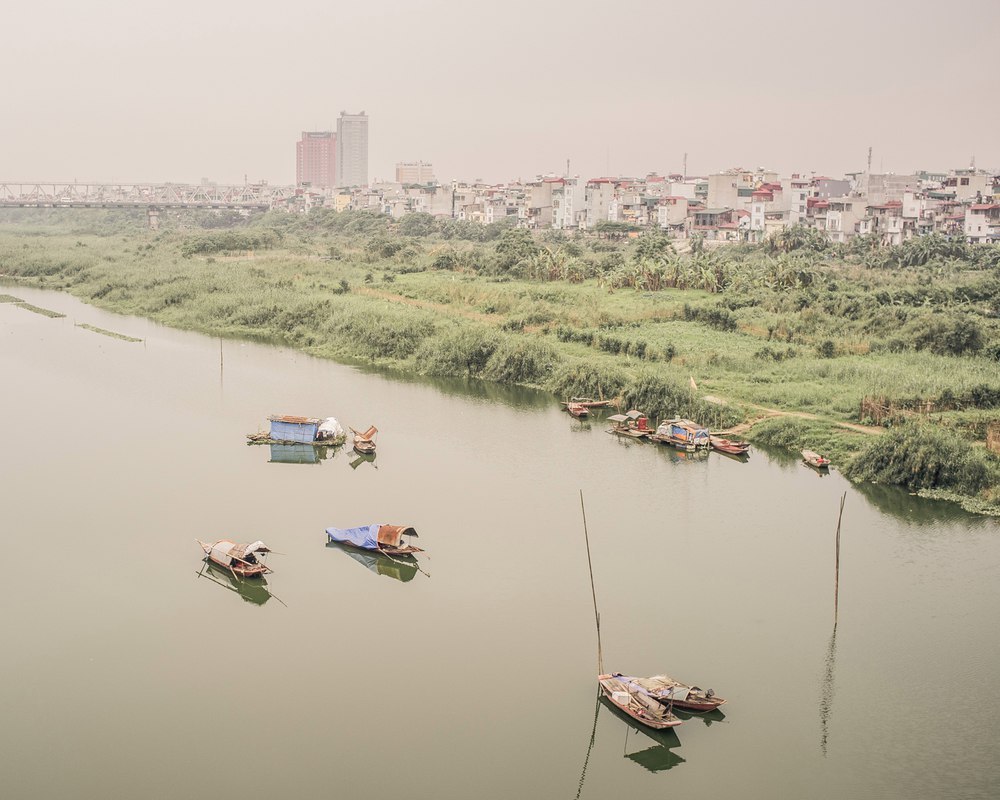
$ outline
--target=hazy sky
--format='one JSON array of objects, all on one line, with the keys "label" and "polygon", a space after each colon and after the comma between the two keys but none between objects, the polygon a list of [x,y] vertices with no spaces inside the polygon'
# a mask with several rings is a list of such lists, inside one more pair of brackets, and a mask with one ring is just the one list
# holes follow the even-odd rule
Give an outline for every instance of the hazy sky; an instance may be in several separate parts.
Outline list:
[{"label": "hazy sky", "polygon": [[874,169],[899,172],[966,166],[974,153],[979,166],[1000,168],[1000,0],[846,0],[825,4],[794,0],[641,1],[453,0],[300,0],[282,5],[254,0],[173,0],[152,5],[131,0],[50,0],[12,3],[2,12],[3,76],[0,82],[0,180],[139,180],[294,181],[294,144],[302,130],[328,129],[342,109],[370,116],[370,176],[392,178],[396,160],[431,160],[439,178],[510,179],[566,170],[585,176],[679,171],[687,151],[689,174],[703,174],[736,165],[836,174],[863,168],[871,144]]}]

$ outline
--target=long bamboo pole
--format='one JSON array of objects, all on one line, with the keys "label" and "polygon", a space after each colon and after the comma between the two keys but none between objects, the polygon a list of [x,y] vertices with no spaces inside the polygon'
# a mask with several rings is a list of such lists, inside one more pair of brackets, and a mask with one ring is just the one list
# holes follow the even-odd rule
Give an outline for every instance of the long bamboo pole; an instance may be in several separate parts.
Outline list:
[{"label": "long bamboo pole", "polygon": [[839,572],[840,558],[841,536],[841,525],[844,507],[846,499],[846,491],[842,497],[840,503],[840,508],[836,532],[835,578],[835,627],[838,618],[839,600]]},{"label": "long bamboo pole", "polygon": [[600,633],[600,620],[596,598],[596,593],[594,581],[590,548],[583,493],[582,488],[580,491],[581,507],[584,528],[590,578],[595,616],[595,621],[597,634],[599,674],[604,674],[601,642]]}]

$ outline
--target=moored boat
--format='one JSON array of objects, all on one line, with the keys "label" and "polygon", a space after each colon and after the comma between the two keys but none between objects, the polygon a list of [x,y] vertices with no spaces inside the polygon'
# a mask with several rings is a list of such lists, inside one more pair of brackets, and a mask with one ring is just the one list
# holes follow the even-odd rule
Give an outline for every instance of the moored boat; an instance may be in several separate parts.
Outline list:
[{"label": "moored boat", "polygon": [[651,696],[647,691],[629,683],[617,673],[598,675],[600,689],[612,704],[641,724],[654,729],[672,728],[682,724],[682,720],[677,717],[663,704]]},{"label": "moored boat", "polygon": [[247,435],[248,444],[301,444],[319,447],[338,446],[345,441],[346,435],[340,423],[333,416],[323,419],[289,415],[272,415],[267,418],[270,424],[268,432],[260,431]]},{"label": "moored boat", "polygon": [[726,700],[716,696],[712,689],[704,690],[699,687],[685,684],[664,674],[646,678],[625,676],[615,672],[614,676],[632,688],[643,691],[662,704],[676,708],[696,712],[709,712],[724,704]]},{"label": "moored boat", "polygon": [[710,435],[710,445],[712,449],[726,454],[735,455],[744,455],[748,453],[750,446],[749,442],[736,441],[714,435]]},{"label": "moored boat", "polygon": [[587,397],[572,397],[569,402],[578,404],[588,408],[601,408],[606,407],[612,404],[612,400],[597,400]]},{"label": "moored boat", "polygon": [[376,448],[375,437],[378,432],[376,426],[370,426],[366,431],[360,432],[352,428],[350,429],[354,435],[353,442],[353,449],[360,455],[374,455]]},{"label": "moored boat", "polygon": [[632,410],[622,414],[613,415],[607,418],[612,425],[607,432],[615,435],[639,439],[649,437],[652,432],[648,427],[648,417],[636,410]]},{"label": "moored boat", "polygon": [[260,540],[247,544],[241,544],[228,540],[220,540],[213,543],[208,543],[196,540],[203,550],[210,561],[228,570],[235,576],[241,578],[260,577],[273,571],[264,562],[267,553],[272,551]]},{"label": "moored boat", "polygon": [[675,418],[661,423],[651,437],[652,440],[670,445],[679,449],[690,451],[709,448],[711,446],[709,430],[687,419]]},{"label": "moored boat", "polygon": [[823,470],[828,469],[831,463],[829,459],[811,450],[802,450],[801,453],[804,463],[813,468]]},{"label": "moored boat", "polygon": [[337,542],[365,550],[374,551],[392,556],[399,556],[422,552],[421,548],[413,546],[403,537],[413,537],[418,535],[413,527],[378,524],[373,524],[349,529],[327,528],[328,542]]},{"label": "moored boat", "polygon": [[566,402],[564,405],[567,412],[573,416],[579,418],[586,418],[589,414],[589,408],[581,403],[573,402]]}]

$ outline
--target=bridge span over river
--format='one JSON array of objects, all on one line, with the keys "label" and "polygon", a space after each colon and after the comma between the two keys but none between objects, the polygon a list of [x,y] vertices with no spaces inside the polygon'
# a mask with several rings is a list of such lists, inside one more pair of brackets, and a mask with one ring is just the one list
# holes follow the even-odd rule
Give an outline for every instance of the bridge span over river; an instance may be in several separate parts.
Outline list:
[{"label": "bridge span over river", "polygon": [[127,208],[144,209],[148,211],[151,226],[155,227],[159,210],[195,208],[251,210],[267,210],[286,204],[305,190],[292,186],[272,186],[266,183],[235,185],[218,185],[167,183],[0,182],[0,207],[41,208]]}]

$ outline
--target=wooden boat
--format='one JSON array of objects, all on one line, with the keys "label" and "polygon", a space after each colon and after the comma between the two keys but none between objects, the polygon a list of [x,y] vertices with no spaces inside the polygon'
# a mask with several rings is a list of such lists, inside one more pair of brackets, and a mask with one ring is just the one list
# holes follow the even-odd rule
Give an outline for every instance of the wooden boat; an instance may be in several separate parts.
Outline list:
[{"label": "wooden boat", "polygon": [[610,434],[632,438],[642,439],[650,436],[652,432],[648,427],[648,418],[640,412],[632,409],[624,414],[611,415],[608,420],[613,426],[606,431]]},{"label": "wooden boat", "polygon": [[376,426],[371,426],[364,432],[360,432],[352,428],[350,429],[354,435],[353,444],[353,449],[360,455],[374,455],[376,448],[375,437],[378,432]]},{"label": "wooden boat", "polygon": [[579,418],[586,418],[589,414],[589,408],[581,403],[572,402],[568,402],[563,404],[567,412],[573,416]]},{"label": "wooden boat", "polygon": [[244,578],[260,577],[273,571],[264,562],[265,555],[272,551],[260,540],[247,544],[238,544],[228,540],[220,540],[213,543],[208,543],[196,540],[203,550],[210,561],[230,571],[235,577]]},{"label": "wooden boat", "polygon": [[627,684],[633,689],[643,691],[662,704],[675,708],[700,713],[712,711],[724,704],[726,700],[715,695],[713,690],[703,690],[699,687],[685,684],[665,675],[659,675],[646,678],[632,677],[614,673],[614,677]]},{"label": "wooden boat", "polygon": [[377,552],[392,556],[402,556],[425,551],[420,548],[411,545],[402,538],[418,536],[413,527],[378,524],[372,524],[349,529],[327,528],[328,542],[336,542],[365,550]]},{"label": "wooden boat", "polygon": [[710,445],[713,450],[732,455],[743,455],[748,453],[750,446],[749,442],[744,442],[736,441],[721,437],[712,435],[710,438]]},{"label": "wooden boat", "polygon": [[813,468],[822,470],[830,468],[830,460],[815,452],[810,450],[802,450],[801,453],[804,463]]},{"label": "wooden boat", "polygon": [[584,406],[589,409],[592,408],[601,408],[609,406],[612,404],[612,400],[595,400],[591,398],[583,397],[572,397],[569,402]]},{"label": "wooden boat", "polygon": [[707,428],[702,427],[687,419],[676,418],[662,422],[651,437],[653,441],[664,443],[683,450],[692,451],[700,449],[708,449],[710,445],[710,434]]},{"label": "wooden boat", "polygon": [[613,705],[644,726],[658,730],[676,727],[683,721],[673,714],[667,707],[640,688],[623,680],[619,673],[599,675],[598,680],[602,692]]}]

